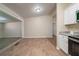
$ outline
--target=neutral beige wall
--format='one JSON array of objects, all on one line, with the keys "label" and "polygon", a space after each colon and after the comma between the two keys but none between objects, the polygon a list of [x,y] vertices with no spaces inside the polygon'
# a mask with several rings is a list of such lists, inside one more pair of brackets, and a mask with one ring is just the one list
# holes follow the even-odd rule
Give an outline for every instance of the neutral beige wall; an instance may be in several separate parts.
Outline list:
[{"label": "neutral beige wall", "polygon": [[8,23],[5,23],[4,29],[5,27],[4,32],[5,33],[4,37],[22,37],[22,33],[21,29],[22,27],[21,26],[21,22],[12,22]]},{"label": "neutral beige wall", "polygon": [[28,18],[24,20],[24,37],[27,38],[51,38],[53,33],[52,30],[53,29],[52,22],[52,17],[48,15],[44,16],[41,16]]}]

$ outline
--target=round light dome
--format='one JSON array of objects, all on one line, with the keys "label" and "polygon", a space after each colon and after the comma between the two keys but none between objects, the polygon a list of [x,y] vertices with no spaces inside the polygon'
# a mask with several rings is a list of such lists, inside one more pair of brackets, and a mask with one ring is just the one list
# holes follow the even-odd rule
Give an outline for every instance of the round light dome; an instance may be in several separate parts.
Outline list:
[{"label": "round light dome", "polygon": [[41,10],[41,8],[39,7],[37,7],[35,8],[34,9],[35,12],[40,12]]}]

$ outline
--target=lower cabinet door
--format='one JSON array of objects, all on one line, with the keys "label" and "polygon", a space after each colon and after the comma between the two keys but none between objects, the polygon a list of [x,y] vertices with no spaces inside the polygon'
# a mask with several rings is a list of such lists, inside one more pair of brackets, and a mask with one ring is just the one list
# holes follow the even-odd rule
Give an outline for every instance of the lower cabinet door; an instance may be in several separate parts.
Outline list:
[{"label": "lower cabinet door", "polygon": [[68,54],[68,36],[60,35],[59,42],[60,40],[60,47],[64,52]]}]

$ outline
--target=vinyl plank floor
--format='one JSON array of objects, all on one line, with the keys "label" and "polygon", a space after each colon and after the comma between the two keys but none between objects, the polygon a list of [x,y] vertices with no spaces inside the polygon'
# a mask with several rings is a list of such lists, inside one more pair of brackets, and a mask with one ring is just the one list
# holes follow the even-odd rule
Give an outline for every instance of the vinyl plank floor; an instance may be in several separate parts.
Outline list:
[{"label": "vinyl plank floor", "polygon": [[[56,49],[54,43],[53,45],[50,41],[50,39],[25,39],[21,40],[19,44],[15,46],[14,46],[10,49],[9,49],[1,54],[1,55],[6,56],[65,56],[65,54],[59,50]],[[53,39],[52,40],[53,42]]]}]

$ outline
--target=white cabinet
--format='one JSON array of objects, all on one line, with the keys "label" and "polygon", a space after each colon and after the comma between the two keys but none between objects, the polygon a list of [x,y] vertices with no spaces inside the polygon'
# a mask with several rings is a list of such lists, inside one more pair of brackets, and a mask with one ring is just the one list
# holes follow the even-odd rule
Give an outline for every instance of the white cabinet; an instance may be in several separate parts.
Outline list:
[{"label": "white cabinet", "polygon": [[79,4],[74,4],[65,9],[64,14],[64,25],[76,24],[77,23],[76,20],[76,11],[79,10],[78,6],[79,8]]},{"label": "white cabinet", "polygon": [[59,35],[59,43],[60,49],[61,49],[66,53],[68,54],[68,36],[63,35]]}]

